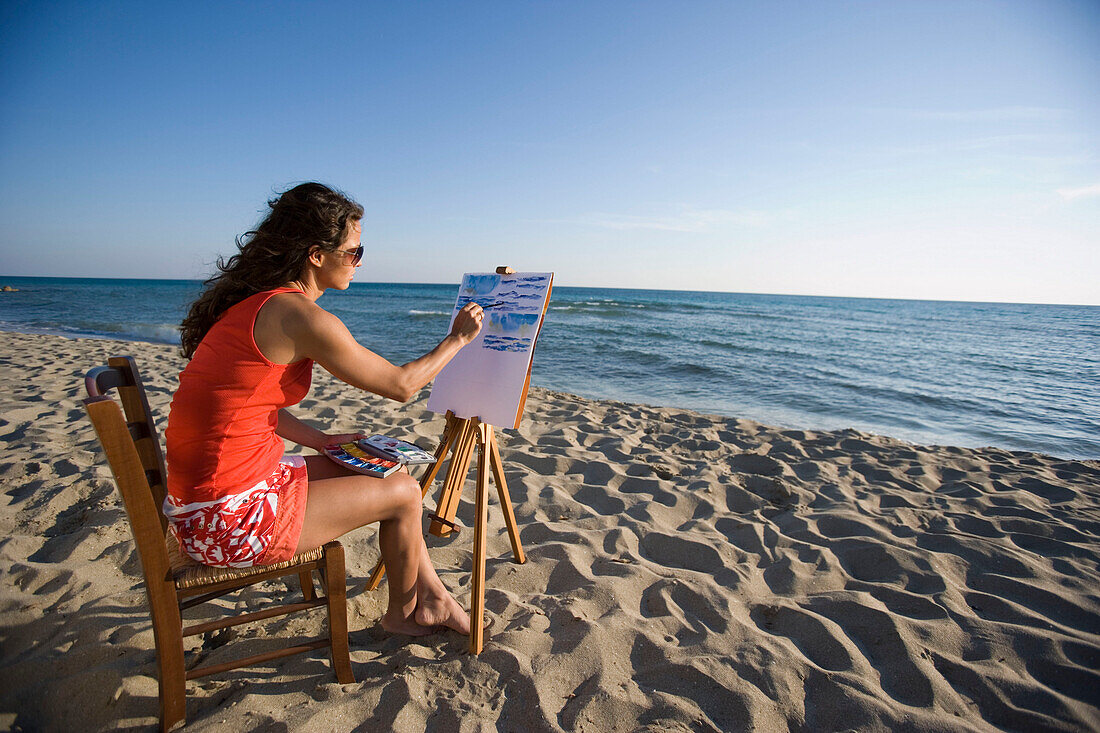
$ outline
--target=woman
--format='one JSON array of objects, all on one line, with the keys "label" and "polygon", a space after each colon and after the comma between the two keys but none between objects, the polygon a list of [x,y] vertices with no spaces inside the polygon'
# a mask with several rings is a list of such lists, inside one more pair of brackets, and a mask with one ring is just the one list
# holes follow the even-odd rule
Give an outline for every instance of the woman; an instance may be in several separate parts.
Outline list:
[{"label": "woman", "polygon": [[297,185],[269,203],[270,212],[257,228],[238,240],[239,252],[219,267],[181,325],[181,346],[188,361],[172,403],[167,429],[168,493],[164,510],[183,550],[201,563],[237,567],[278,563],[367,524],[379,522],[379,543],[388,574],[389,600],[381,625],[391,632],[422,636],[441,624],[467,634],[469,617],[441,583],[428,557],[421,526],[422,499],[418,483],[405,471],[381,479],[353,473],[322,456],[283,456],[283,438],[316,450],[361,436],[324,433],[294,418],[285,408],[301,401],[308,391],[314,362],[350,385],[405,402],[436,376],[443,366],[481,331],[482,309],[471,302],[459,312],[447,337],[428,354],[399,367],[358,344],[341,321],[315,303],[328,288],[347,289],[362,258],[361,227],[362,207],[319,183]]}]

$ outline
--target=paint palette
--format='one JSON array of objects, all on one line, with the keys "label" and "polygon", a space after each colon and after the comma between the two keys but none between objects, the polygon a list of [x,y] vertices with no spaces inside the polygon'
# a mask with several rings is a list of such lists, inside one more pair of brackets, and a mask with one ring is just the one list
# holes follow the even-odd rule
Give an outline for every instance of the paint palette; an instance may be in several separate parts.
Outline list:
[{"label": "paint palette", "polygon": [[412,465],[427,464],[435,462],[435,456],[412,443],[399,439],[380,434],[375,434],[359,441],[359,445],[368,452],[390,460],[394,460],[404,464]]},{"label": "paint palette", "polygon": [[368,454],[359,447],[356,442],[349,442],[338,445],[330,445],[323,448],[323,453],[335,462],[351,470],[365,475],[383,478],[399,470],[401,466],[398,462],[381,458]]}]

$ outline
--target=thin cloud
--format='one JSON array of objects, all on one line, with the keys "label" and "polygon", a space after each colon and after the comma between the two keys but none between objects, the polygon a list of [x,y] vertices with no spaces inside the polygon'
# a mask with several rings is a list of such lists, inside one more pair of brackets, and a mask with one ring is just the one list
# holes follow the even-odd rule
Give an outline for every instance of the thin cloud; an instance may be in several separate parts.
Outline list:
[{"label": "thin cloud", "polygon": [[1067,116],[1068,110],[1060,108],[1015,106],[1006,107],[964,110],[950,110],[887,108],[872,109],[871,111],[906,116],[919,119],[966,122],[973,121],[987,122],[996,121],[1049,121],[1063,119]]},{"label": "thin cloud", "polygon": [[733,227],[744,228],[758,228],[767,226],[775,220],[775,216],[767,212],[746,210],[740,211],[710,209],[712,210],[689,210],[675,215],[650,217],[630,215],[604,214],[596,214],[586,219],[587,223],[603,228],[618,230],[655,230],[702,233]]},{"label": "thin cloud", "polygon": [[542,219],[527,219],[527,223],[566,225],[617,230],[645,230],[702,233],[721,231],[733,228],[764,228],[782,219],[790,218],[792,212],[786,211],[774,212],[750,210],[686,209],[676,214],[646,216],[597,212],[570,218]]},{"label": "thin cloud", "polygon": [[1092,184],[1094,185],[1076,188],[1065,188],[1057,189],[1057,193],[1067,200],[1074,200],[1086,198],[1100,197],[1100,184]]},{"label": "thin cloud", "polygon": [[925,155],[929,154],[991,150],[993,151],[1004,150],[1013,152],[1013,157],[1025,157],[1016,154],[1022,146],[1033,145],[1049,145],[1068,144],[1074,142],[1074,137],[1061,134],[1033,133],[1021,133],[1017,134],[991,135],[913,145],[894,145],[881,148],[881,153],[901,155]]}]

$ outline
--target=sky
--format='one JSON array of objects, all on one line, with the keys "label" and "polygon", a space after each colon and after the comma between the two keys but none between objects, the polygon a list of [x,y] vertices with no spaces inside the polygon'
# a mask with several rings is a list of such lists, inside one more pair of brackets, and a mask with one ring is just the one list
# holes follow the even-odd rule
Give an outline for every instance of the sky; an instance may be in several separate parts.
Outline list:
[{"label": "sky", "polygon": [[301,181],[318,180],[339,188],[364,206],[363,241],[368,251],[357,281],[458,283],[462,274],[506,264],[527,271],[554,271],[556,285],[956,300],[1100,304],[1100,3],[1094,1],[646,2],[501,0],[497,2],[3,3],[0,7],[0,275],[202,278],[263,215],[267,199]]}]

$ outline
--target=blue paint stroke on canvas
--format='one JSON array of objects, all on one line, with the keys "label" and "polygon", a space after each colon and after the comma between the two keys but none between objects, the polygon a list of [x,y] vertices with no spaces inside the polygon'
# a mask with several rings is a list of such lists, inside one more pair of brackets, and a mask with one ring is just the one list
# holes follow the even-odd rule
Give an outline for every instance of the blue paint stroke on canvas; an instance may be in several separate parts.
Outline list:
[{"label": "blue paint stroke on canvas", "polygon": [[501,352],[528,352],[533,346],[543,311],[543,303],[550,278],[543,276],[506,277],[495,274],[465,274],[455,309],[462,309],[469,302],[477,303],[487,310],[479,348]]},{"label": "blue paint stroke on canvas", "polygon": [[489,332],[504,335],[533,336],[539,320],[540,313],[489,312]]},{"label": "blue paint stroke on canvas", "polygon": [[476,275],[478,274],[466,274],[464,277],[461,290],[462,294],[470,296],[485,295],[493,292],[501,283],[501,276],[494,274]]},{"label": "blue paint stroke on canvas", "polygon": [[525,352],[529,350],[533,340],[530,338],[520,338],[508,336],[488,335],[483,336],[482,344],[482,348],[502,352]]},{"label": "blue paint stroke on canvas", "polygon": [[485,296],[479,296],[473,297],[465,295],[459,297],[456,303],[456,310],[460,309],[470,302],[475,302],[485,308],[503,312],[525,312],[538,314],[542,312],[542,305],[543,297],[541,293],[517,293],[512,291],[501,293],[491,293]]}]

